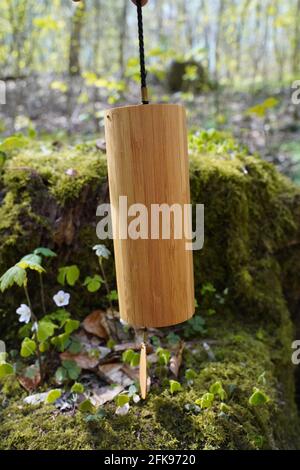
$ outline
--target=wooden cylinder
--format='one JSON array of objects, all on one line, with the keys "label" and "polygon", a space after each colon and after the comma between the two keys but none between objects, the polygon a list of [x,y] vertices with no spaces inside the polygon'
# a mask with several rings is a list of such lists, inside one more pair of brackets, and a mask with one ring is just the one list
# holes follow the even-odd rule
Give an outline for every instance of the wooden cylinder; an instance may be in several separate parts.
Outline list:
[{"label": "wooden cylinder", "polygon": [[[174,237],[174,218],[171,224],[170,239],[162,239],[160,230],[159,239],[154,239],[151,235],[151,205],[156,204],[180,205],[184,214],[183,206],[190,203],[189,174],[185,109],[181,106],[172,104],[149,104],[109,109],[105,114],[105,127],[107,150],[108,170],[117,280],[121,318],[132,326],[139,327],[162,327],[181,323],[192,317],[194,310],[194,291],[192,251],[186,249],[186,234],[184,230],[181,238]],[[148,239],[121,239],[120,232],[120,196],[127,196],[128,208],[133,204],[143,204],[148,210]]]}]

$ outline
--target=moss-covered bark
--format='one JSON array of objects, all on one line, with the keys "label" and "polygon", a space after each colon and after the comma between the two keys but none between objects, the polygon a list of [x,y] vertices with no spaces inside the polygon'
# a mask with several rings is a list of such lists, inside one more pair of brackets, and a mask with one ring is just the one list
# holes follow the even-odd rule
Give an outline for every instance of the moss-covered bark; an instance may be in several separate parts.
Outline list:
[{"label": "moss-covered bark", "polygon": [[[191,188],[193,203],[205,203],[205,243],[203,251],[195,253],[196,298],[200,304],[200,285],[210,281],[218,290],[229,289],[227,306],[209,321],[209,337],[217,341],[215,348],[217,362],[208,362],[201,348],[193,355],[186,353],[185,364],[192,363],[199,373],[194,385],[172,398],[167,391],[153,393],[146,404],[135,407],[128,416],[122,418],[111,415],[97,424],[87,424],[79,413],[73,418],[61,416],[52,421],[53,410],[46,408],[34,410],[16,402],[4,408],[1,419],[0,444],[4,448],[223,448],[293,448],[299,445],[297,439],[298,423],[294,394],[294,371],[291,364],[291,345],[295,332],[292,319],[296,319],[300,296],[299,285],[299,231],[300,193],[289,181],[277,173],[273,167],[257,157],[250,156],[228,136],[213,132],[190,136],[191,167]],[[83,275],[95,274],[97,267],[91,248],[96,241],[96,205],[107,199],[106,164],[104,155],[87,145],[71,148],[53,149],[37,144],[16,153],[8,159],[2,175],[0,217],[0,267],[2,272],[37,245],[50,246],[60,255],[49,271],[48,289],[51,294],[55,281],[55,271],[58,265],[79,264]],[[223,417],[218,404],[208,411],[195,415],[184,411],[184,405],[194,400],[205,391],[214,379],[222,380],[226,386],[235,385],[235,391],[229,403],[230,409]],[[7,293],[1,298],[0,336],[14,340],[12,325],[14,321],[17,296]],[[260,376],[265,370],[267,379],[265,389],[273,400],[257,413],[248,403],[248,399]],[[79,317],[102,304],[101,293],[87,295],[77,287],[72,295]],[[57,440],[57,428],[64,429],[64,444]],[[115,276],[111,268],[111,282]]]}]

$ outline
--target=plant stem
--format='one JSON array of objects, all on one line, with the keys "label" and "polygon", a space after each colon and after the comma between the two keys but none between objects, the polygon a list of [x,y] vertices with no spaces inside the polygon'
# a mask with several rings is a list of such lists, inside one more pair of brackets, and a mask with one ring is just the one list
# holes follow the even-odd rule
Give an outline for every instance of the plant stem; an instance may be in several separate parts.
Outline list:
[{"label": "plant stem", "polygon": [[44,286],[43,282],[42,275],[43,274],[39,273],[40,282],[40,286],[41,298],[42,308],[44,315],[46,315],[45,298],[44,290]]},{"label": "plant stem", "polygon": [[[41,385],[43,382],[43,372],[41,354],[40,354],[38,337],[37,336],[37,332],[34,328],[34,338],[36,345],[36,351],[39,367],[40,374],[41,380]],[[38,322],[37,318],[34,313],[32,309],[32,306],[28,290],[26,285],[24,283],[24,290],[28,305],[30,309],[31,315],[31,319],[34,325]]]}]

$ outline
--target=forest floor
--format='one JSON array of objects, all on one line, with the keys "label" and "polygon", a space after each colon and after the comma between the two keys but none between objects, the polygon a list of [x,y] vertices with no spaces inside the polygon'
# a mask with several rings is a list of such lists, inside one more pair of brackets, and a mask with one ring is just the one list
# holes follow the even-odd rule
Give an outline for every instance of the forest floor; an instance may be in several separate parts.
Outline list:
[{"label": "forest floor", "polygon": [[[150,87],[152,102],[174,102],[184,104],[188,111],[189,129],[209,129],[228,130],[253,153],[257,152],[265,159],[275,164],[281,172],[289,176],[298,183],[300,182],[300,114],[299,107],[291,103],[291,88],[267,88],[249,91],[233,91],[226,89],[196,95],[191,92],[169,95],[164,87],[156,84]],[[41,77],[34,76],[27,79],[11,80],[7,82],[7,105],[0,107],[0,135],[6,136],[21,131],[37,132],[40,137],[77,142],[97,136],[102,139],[104,135],[103,122],[104,110],[112,106],[120,106],[139,102],[138,90],[135,85],[123,93],[110,89],[108,83],[99,88],[89,86],[81,79],[74,79],[70,82],[68,78],[49,75]],[[116,97],[110,105],[108,101],[115,93]]]}]

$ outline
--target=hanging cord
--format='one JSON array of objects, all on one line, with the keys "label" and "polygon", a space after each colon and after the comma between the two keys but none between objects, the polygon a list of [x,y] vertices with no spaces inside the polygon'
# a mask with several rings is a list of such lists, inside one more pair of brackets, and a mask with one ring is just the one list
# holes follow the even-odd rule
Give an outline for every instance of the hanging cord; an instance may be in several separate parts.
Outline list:
[{"label": "hanging cord", "polygon": [[142,5],[141,0],[137,0],[136,5],[137,3],[137,14],[138,26],[139,46],[140,64],[141,86],[141,92],[142,104],[149,104],[147,84],[146,80],[147,74],[145,64],[144,40],[143,26]]}]

